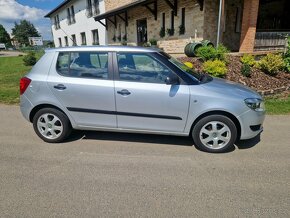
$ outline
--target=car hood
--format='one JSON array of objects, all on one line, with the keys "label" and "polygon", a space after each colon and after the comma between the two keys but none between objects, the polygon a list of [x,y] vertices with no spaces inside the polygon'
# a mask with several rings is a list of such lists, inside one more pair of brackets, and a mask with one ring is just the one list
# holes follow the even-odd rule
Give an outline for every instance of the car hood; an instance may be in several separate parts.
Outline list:
[{"label": "car hood", "polygon": [[262,97],[255,91],[246,86],[230,81],[224,79],[214,78],[212,78],[214,79],[210,82],[203,84],[202,85],[204,88],[215,93],[218,93],[229,96],[230,97],[236,97],[245,99],[246,98],[258,98],[262,99]]}]

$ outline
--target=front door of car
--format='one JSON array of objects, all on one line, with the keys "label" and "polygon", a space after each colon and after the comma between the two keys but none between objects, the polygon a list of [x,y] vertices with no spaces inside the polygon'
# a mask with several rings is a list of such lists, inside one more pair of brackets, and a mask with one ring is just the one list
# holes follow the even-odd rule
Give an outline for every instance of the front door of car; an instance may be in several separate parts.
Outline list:
[{"label": "front door of car", "polygon": [[57,67],[52,67],[47,82],[52,92],[63,106],[67,109],[77,124],[84,127],[99,127],[116,128],[116,116],[113,112],[116,110],[114,92],[114,84],[112,78],[112,66],[109,62],[110,53],[104,52],[60,52],[54,65]]},{"label": "front door of car", "polygon": [[119,52],[115,58],[116,73],[115,78],[115,89],[117,116],[117,124],[118,128],[127,129],[169,132],[183,132],[186,123],[189,104],[189,89],[188,85],[172,84],[166,84],[166,78],[175,74],[158,60],[148,53],[141,53]]}]

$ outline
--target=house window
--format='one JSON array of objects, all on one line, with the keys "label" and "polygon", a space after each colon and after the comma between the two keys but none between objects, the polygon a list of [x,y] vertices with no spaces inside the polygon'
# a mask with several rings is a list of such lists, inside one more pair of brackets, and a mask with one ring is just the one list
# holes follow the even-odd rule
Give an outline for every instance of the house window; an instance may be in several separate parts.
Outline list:
[{"label": "house window", "polygon": [[169,29],[167,29],[167,33],[169,36],[173,36],[174,34],[174,30],[175,32],[174,27],[174,15],[175,17],[174,11],[171,11],[171,25]]},{"label": "house window", "polygon": [[71,23],[75,23],[76,22],[75,17],[74,7],[72,4],[71,9]]},{"label": "house window", "polygon": [[76,35],[74,33],[71,37],[73,42],[73,46],[76,46],[77,44],[76,39]]},{"label": "house window", "polygon": [[185,33],[185,8],[182,8],[181,13],[181,23],[179,27],[179,34],[182,35]]},{"label": "house window", "polygon": [[82,32],[81,35],[81,39],[82,45],[86,45],[86,37],[85,32]]},{"label": "house window", "polygon": [[54,25],[56,30],[59,29],[60,29],[60,24],[59,17],[57,14],[54,18]]},{"label": "house window", "polygon": [[65,46],[68,46],[68,37],[66,35],[64,38],[65,42]]},{"label": "house window", "polygon": [[59,43],[59,47],[62,47],[62,42],[61,38],[58,38]]},{"label": "house window", "polygon": [[87,0],[86,15],[88,18],[91,17],[92,17],[92,1],[91,0]]},{"label": "house window", "polygon": [[70,25],[71,23],[71,17],[70,12],[70,8],[67,8],[67,24]]},{"label": "house window", "polygon": [[93,13],[94,15],[98,15],[100,13],[99,6],[99,0],[93,0]]},{"label": "house window", "polygon": [[165,13],[162,13],[162,18],[161,18],[162,20],[161,24],[161,28],[164,28],[165,30]]},{"label": "house window", "polygon": [[94,29],[96,30],[92,30],[93,41],[93,45],[99,45],[99,36],[98,29]]}]

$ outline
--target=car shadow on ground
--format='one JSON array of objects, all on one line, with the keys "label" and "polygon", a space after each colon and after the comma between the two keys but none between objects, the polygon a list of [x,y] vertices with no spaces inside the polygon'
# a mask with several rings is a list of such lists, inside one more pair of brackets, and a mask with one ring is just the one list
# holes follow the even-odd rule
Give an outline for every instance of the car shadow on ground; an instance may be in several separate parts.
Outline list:
[{"label": "car shadow on ground", "polygon": [[112,132],[90,131],[73,131],[72,135],[64,142],[69,142],[78,140],[82,139],[83,140],[96,140],[113,141],[134,142],[143,143],[164,144],[174,145],[185,146],[193,146],[193,140],[189,137],[176,136],[164,135],[144,134],[134,133],[126,133]]},{"label": "car shadow on ground", "polygon": [[[135,133],[126,133],[112,132],[90,131],[75,131],[71,135],[65,142],[70,142],[80,140],[97,140],[112,141],[135,142],[141,143],[162,144],[172,145],[185,146],[194,146],[199,150],[195,145],[191,137],[174,136],[166,135],[145,134]],[[237,148],[241,150],[245,149],[249,149],[257,145],[260,141],[260,134],[254,138],[248,140],[238,141],[234,144],[237,145],[226,152],[233,152]]]}]

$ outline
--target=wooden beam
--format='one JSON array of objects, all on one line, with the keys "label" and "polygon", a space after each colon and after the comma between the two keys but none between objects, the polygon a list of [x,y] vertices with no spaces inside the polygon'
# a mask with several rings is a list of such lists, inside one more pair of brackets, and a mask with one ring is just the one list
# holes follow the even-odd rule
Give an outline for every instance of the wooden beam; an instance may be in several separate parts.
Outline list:
[{"label": "wooden beam", "polygon": [[178,9],[177,4],[177,0],[173,0],[173,4],[171,1],[172,0],[165,0],[165,1],[174,12],[174,15],[177,16],[177,7]]},{"label": "wooden beam", "polygon": [[108,17],[107,20],[109,20],[115,27],[116,28],[117,27],[116,16],[114,16],[114,20],[112,20],[112,19]]},{"label": "wooden beam", "polygon": [[107,31],[108,29],[108,28],[107,24],[104,23],[100,20],[97,21],[106,28]]},{"label": "wooden beam", "polygon": [[[155,2],[144,5],[154,16],[155,20],[157,20],[157,12],[158,14],[157,7],[157,1],[153,1]],[[153,9],[150,7],[148,6],[150,5],[153,4]]]},{"label": "wooden beam", "polygon": [[128,26],[128,18],[127,11],[124,12],[125,17],[121,16],[121,14],[117,14],[118,17],[125,22],[126,26]]}]

